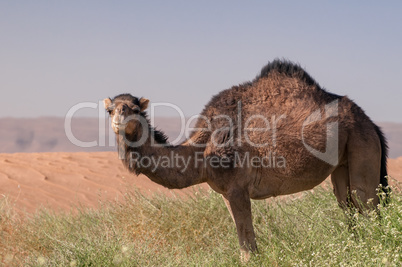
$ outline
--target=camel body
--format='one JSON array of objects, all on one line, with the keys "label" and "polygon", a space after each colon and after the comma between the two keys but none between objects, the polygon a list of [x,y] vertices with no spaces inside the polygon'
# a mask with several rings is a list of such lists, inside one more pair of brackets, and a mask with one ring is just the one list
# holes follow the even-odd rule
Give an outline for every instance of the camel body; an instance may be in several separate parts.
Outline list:
[{"label": "camel body", "polygon": [[[330,175],[336,197],[342,208],[352,204],[363,211],[370,200],[374,207],[379,203],[376,189],[380,185],[387,187],[386,172],[387,144],[381,131],[356,104],[345,96],[335,95],[324,90],[299,66],[290,62],[276,60],[263,68],[260,75],[252,81],[227,89],[214,96],[201,113],[192,133],[185,142],[177,146],[168,145],[166,135],[150,126],[145,113],[149,100],[142,98],[137,98],[127,94],[104,100],[105,107],[110,113],[119,146],[119,154],[128,170],[138,174],[142,173],[155,182],[169,188],[183,188],[200,183],[207,182],[213,190],[221,194],[236,225],[243,259],[247,260],[251,252],[257,250],[252,220],[250,199],[262,199],[274,196],[290,194],[311,189],[321,183]],[[188,161],[186,168],[172,164],[161,167],[156,158],[169,157],[170,154]],[[142,162],[148,157],[148,165]]]}]

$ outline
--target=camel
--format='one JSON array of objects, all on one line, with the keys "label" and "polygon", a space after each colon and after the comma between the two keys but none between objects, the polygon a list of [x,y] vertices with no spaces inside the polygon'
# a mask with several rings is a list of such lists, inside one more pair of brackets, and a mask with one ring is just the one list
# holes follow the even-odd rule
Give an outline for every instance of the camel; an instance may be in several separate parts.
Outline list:
[{"label": "camel", "polygon": [[[239,242],[242,260],[247,261],[252,253],[258,251],[252,220],[251,199],[264,199],[274,196],[285,195],[311,189],[320,184],[330,175],[336,197],[341,207],[353,206],[363,211],[371,205],[375,207],[380,201],[376,191],[380,184],[387,188],[387,143],[381,129],[373,123],[360,107],[347,97],[327,92],[299,65],[286,60],[277,59],[266,65],[255,79],[223,91],[212,97],[201,113],[192,132],[184,142],[178,145],[170,145],[164,133],[150,125],[146,110],[149,103],[148,99],[135,97],[129,94],[123,94],[104,100],[105,109],[109,112],[113,129],[116,135],[120,159],[128,170],[136,174],[143,174],[156,183],[171,189],[179,189],[206,182],[215,191],[221,194],[236,226]],[[189,164],[177,164],[182,161]]]}]

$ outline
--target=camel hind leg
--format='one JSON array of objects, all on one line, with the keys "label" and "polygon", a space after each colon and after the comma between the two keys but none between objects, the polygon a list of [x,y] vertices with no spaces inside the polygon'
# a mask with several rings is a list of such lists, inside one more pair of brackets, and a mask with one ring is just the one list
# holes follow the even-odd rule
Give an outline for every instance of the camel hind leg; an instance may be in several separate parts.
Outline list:
[{"label": "camel hind leg", "polygon": [[354,206],[356,206],[359,210],[361,212],[368,208],[376,207],[379,202],[377,194],[377,189],[380,182],[381,156],[381,148],[378,140],[369,137],[364,138],[360,137],[354,137],[348,143],[348,163],[350,186],[351,200]]},{"label": "camel hind leg", "polygon": [[331,175],[331,181],[333,185],[334,191],[334,193],[341,208],[345,208],[349,206],[350,204],[350,198],[349,189],[350,185],[349,176],[349,170],[346,164],[344,164],[339,166],[335,169]]}]

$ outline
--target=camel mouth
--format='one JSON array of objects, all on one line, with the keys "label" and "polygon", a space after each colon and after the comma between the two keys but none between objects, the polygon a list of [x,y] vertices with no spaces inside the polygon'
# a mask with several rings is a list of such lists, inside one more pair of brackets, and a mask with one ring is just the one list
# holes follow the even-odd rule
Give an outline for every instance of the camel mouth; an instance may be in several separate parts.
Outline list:
[{"label": "camel mouth", "polygon": [[111,122],[114,124],[112,125],[119,126],[126,125],[126,123],[114,122],[115,121]]},{"label": "camel mouth", "polygon": [[116,130],[114,131],[118,131],[125,130],[125,129],[127,125],[127,123],[124,123],[120,121],[112,120],[112,128]]},{"label": "camel mouth", "polygon": [[127,124],[126,123],[114,122],[113,120],[112,125],[113,126],[116,128],[125,128]]}]

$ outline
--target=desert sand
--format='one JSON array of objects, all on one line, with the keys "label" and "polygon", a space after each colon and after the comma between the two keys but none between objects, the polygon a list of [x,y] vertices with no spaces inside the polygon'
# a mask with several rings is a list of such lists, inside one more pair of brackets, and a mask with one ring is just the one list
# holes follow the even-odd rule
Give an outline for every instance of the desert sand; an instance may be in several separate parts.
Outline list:
[{"label": "desert sand", "polygon": [[[104,201],[114,200],[123,201],[123,195],[127,190],[131,191],[137,188],[143,193],[148,195],[157,194],[165,194],[173,197],[173,193],[179,196],[183,196],[194,193],[193,187],[182,190],[170,190],[156,184],[143,175],[136,176],[128,172],[117,157],[117,152],[62,153],[30,153],[0,154],[0,198],[7,197],[7,201],[18,211],[31,213],[40,208],[47,208],[57,211],[64,211],[73,210],[79,206],[94,208],[98,207]],[[391,184],[402,181],[402,157],[395,159],[389,159],[389,174],[396,180],[391,180]],[[208,185],[202,183],[201,188],[208,189]]]},{"label": "desert sand", "polygon": [[[115,200],[122,201],[124,192],[138,189],[143,193],[149,195],[156,193],[161,194],[182,196],[194,192],[193,188],[182,190],[169,190],[152,182],[146,177],[142,175],[136,176],[126,170],[118,158],[116,152],[94,152],[92,153],[30,153],[0,154],[0,198],[7,197],[9,203],[20,211],[33,212],[39,208],[49,208],[56,211],[73,209],[79,206],[97,208],[104,200]],[[206,184],[201,187],[209,188]]]}]

